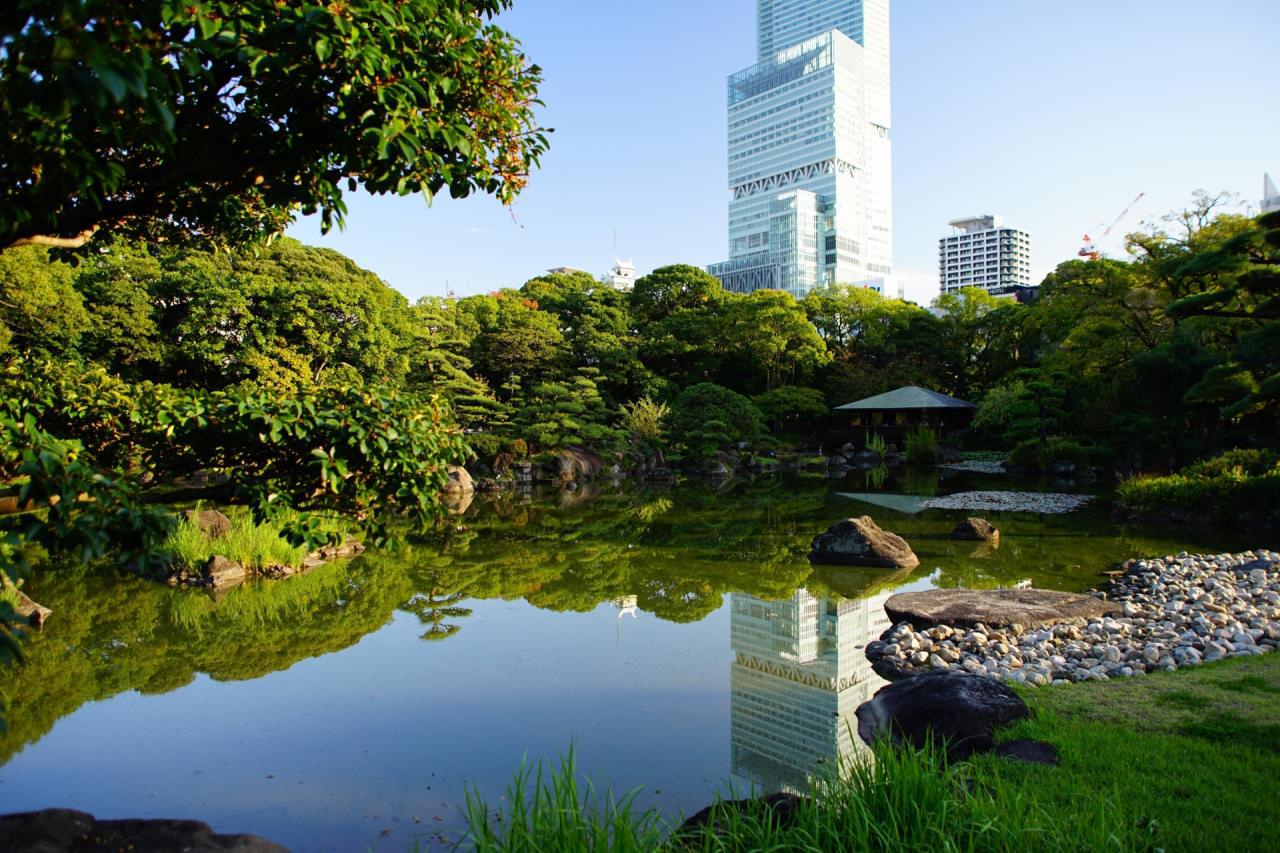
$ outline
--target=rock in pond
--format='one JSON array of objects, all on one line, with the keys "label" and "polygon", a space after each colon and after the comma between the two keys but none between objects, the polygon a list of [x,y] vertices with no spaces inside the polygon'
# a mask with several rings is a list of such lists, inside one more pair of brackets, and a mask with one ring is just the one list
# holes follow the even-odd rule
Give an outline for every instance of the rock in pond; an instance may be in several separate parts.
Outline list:
[{"label": "rock in pond", "polygon": [[48,809],[0,816],[0,836],[5,850],[14,853],[56,853],[60,851],[82,851],[86,853],[104,853],[126,850],[149,851],[185,851],[189,853],[287,853],[286,848],[256,836],[244,834],[229,835],[217,834],[205,823],[193,820],[98,820],[91,814],[68,809]]},{"label": "rock in pond", "polygon": [[216,589],[229,587],[243,582],[248,576],[247,570],[240,564],[220,555],[215,555],[210,558],[203,571],[203,583]]},{"label": "rock in pond", "polygon": [[952,540],[977,541],[982,541],[994,544],[998,543],[1000,535],[999,530],[987,520],[977,517],[970,517],[956,524],[951,533]]},{"label": "rock in pond", "polygon": [[928,628],[936,625],[969,626],[980,624],[996,627],[1019,625],[1032,628],[1078,620],[1087,620],[1120,613],[1120,608],[1113,603],[1088,595],[1030,588],[1016,589],[977,590],[960,588],[901,593],[889,597],[883,607],[893,623],[907,621],[917,628]]},{"label": "rock in pond", "polygon": [[1025,702],[1004,683],[982,676],[951,670],[934,670],[897,681],[883,688],[856,710],[859,737],[869,745],[886,735],[896,744],[907,743],[919,749],[931,740],[939,744],[945,742],[948,757],[957,760],[992,749],[995,728],[1027,717],[1029,712]]},{"label": "rock in pond", "polygon": [[443,490],[444,495],[461,495],[474,491],[474,482],[469,472],[463,466],[449,466],[448,473],[448,481]]},{"label": "rock in pond", "polygon": [[843,519],[831,526],[827,532],[814,538],[809,558],[814,563],[895,568],[910,568],[918,565],[919,561],[907,542],[897,535],[881,529],[870,516]]},{"label": "rock in pond", "polygon": [[556,460],[556,476],[562,481],[568,481],[580,479],[592,479],[599,475],[604,466],[604,460],[596,453],[586,448],[575,446],[569,446],[561,450]]},{"label": "rock in pond", "polygon": [[215,510],[189,510],[183,513],[186,519],[200,529],[207,539],[214,540],[222,538],[230,532],[231,522],[225,514]]},{"label": "rock in pond", "polygon": [[15,597],[17,602],[15,609],[18,615],[30,620],[31,626],[37,629],[42,628],[44,623],[54,611],[34,601],[6,577],[0,573],[0,584],[4,591]]}]

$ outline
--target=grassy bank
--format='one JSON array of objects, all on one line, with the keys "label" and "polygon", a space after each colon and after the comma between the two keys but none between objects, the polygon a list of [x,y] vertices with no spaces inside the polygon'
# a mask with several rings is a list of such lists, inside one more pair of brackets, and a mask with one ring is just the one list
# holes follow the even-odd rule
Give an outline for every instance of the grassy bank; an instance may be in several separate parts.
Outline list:
[{"label": "grassy bank", "polygon": [[1199,520],[1203,522],[1237,523],[1243,518],[1254,524],[1276,525],[1276,507],[1280,505],[1280,458],[1272,451],[1232,450],[1217,458],[1192,465],[1178,473],[1156,477],[1138,477],[1122,482],[1117,489],[1117,499],[1128,510],[1141,516],[1169,516],[1171,520]]},{"label": "grassy bank", "polygon": [[1280,660],[1278,654],[1229,660],[1172,673],[1023,691],[1034,718],[1008,730],[1007,737],[1028,737],[1053,742],[1061,751],[1062,767],[1049,768],[1003,763],[986,757],[978,764],[981,772],[990,773],[1000,786],[1032,791],[1044,809],[1069,814],[1089,799],[1109,798],[1121,806],[1127,820],[1150,828],[1154,845],[1172,851],[1280,849]]},{"label": "grassy bank", "polygon": [[[190,518],[180,517],[178,524],[161,545],[162,550],[172,555],[175,565],[188,569],[195,569],[206,564],[213,555],[220,555],[253,571],[261,571],[271,566],[299,567],[309,551],[304,547],[290,545],[281,535],[281,524],[255,524],[248,509],[241,507],[224,507],[219,510],[227,516],[231,526],[225,535],[212,539]],[[339,520],[328,522],[321,520],[320,527],[321,531],[344,534],[347,526]],[[293,521],[297,518],[291,517],[281,521]]]},{"label": "grassy bank", "polygon": [[1276,797],[1280,768],[1280,655],[1266,655],[1140,678],[1026,690],[1033,718],[1003,732],[1004,738],[1032,737],[1058,746],[1061,767],[1016,764],[989,756],[947,767],[935,754],[878,750],[875,762],[854,759],[839,777],[819,782],[786,827],[763,806],[743,812],[726,809],[718,820],[718,833],[679,838],[652,811],[636,811],[630,798],[616,799],[577,789],[571,760],[554,773],[518,776],[498,814],[474,796],[469,803],[470,834],[465,845],[484,850],[865,850],[1021,851],[1026,850],[1280,850],[1280,805]]}]

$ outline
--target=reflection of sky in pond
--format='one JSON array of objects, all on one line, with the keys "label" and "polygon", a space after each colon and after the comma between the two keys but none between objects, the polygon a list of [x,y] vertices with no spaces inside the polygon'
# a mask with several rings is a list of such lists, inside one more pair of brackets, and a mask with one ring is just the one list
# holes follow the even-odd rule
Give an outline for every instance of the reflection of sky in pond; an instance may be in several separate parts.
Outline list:
[{"label": "reflection of sky in pond", "polygon": [[[1067,515],[991,514],[1003,534],[998,550],[948,539],[962,512],[870,513],[910,542],[922,564],[902,572],[811,568],[806,558],[809,541],[854,505],[839,493],[865,490],[860,474],[845,481],[817,477],[729,482],[713,492],[699,487],[574,495],[559,506],[514,495],[479,496],[443,537],[398,555],[376,554],[285,581],[242,587],[220,600],[135,579],[74,570],[45,570],[32,579],[28,591],[55,612],[44,632],[29,644],[27,666],[4,671],[0,689],[9,706],[11,727],[0,746],[0,811],[69,806],[107,817],[185,817],[206,820],[220,830],[258,833],[301,850],[408,849],[415,836],[455,828],[467,784],[496,802],[522,757],[556,759],[573,744],[581,770],[617,791],[644,785],[639,804],[692,813],[727,784],[800,787],[813,760],[829,760],[853,746],[843,722],[874,687],[861,647],[885,625],[879,601],[897,589],[956,585],[995,586],[1030,577],[1040,586],[1079,590],[1096,582],[1098,572],[1129,556],[1232,547],[1239,543],[1163,537],[1111,525],[1105,504]],[[909,487],[887,481],[885,491],[929,494],[992,485],[962,474]]]}]

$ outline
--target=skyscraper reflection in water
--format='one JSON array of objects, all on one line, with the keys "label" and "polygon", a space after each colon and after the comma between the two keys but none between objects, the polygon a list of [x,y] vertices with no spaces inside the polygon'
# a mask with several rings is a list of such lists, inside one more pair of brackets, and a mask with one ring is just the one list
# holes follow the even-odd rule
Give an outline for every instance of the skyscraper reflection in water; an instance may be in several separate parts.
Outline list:
[{"label": "skyscraper reflection in water", "polygon": [[807,775],[825,764],[852,757],[855,750],[865,748],[857,738],[854,710],[887,682],[874,673],[864,653],[866,645],[890,627],[883,605],[891,590],[863,599],[820,598],[801,588],[790,598],[772,601],[741,593],[731,594],[731,644],[735,657],[731,667],[731,771],[744,792],[807,791]]}]

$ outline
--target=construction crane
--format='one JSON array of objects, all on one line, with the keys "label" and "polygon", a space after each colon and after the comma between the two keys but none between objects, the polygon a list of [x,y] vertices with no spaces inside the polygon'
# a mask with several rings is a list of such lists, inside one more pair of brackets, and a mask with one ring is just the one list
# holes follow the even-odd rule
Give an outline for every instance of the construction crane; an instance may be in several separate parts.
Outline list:
[{"label": "construction crane", "polygon": [[1139,192],[1117,217],[1101,233],[1096,244],[1087,233],[1083,236],[1083,247],[1079,250],[1078,255],[1092,261],[1097,260],[1102,256],[1099,246],[1109,235],[1116,225],[1120,223],[1135,205],[1145,196],[1145,192]]}]

